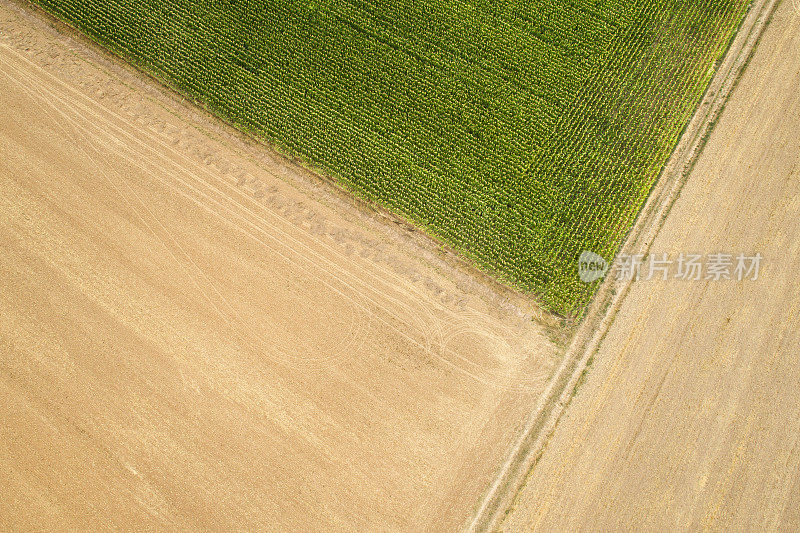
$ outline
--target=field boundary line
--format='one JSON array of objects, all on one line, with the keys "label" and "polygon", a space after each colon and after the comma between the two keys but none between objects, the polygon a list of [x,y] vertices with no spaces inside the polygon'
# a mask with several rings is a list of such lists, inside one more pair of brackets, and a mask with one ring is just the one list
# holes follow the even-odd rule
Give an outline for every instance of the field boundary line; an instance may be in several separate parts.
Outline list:
[{"label": "field boundary line", "polygon": [[[401,214],[363,198],[338,182],[334,175],[297,155],[285,151],[281,146],[236,125],[187,95],[161,74],[116,52],[70,23],[50,13],[34,0],[0,0],[0,3],[10,6],[18,13],[24,13],[28,18],[44,25],[61,39],[79,44],[82,52],[91,51],[91,58],[70,50],[74,56],[142,94],[147,99],[173,115],[178,116],[176,110],[193,112],[200,116],[184,122],[210,139],[234,151],[241,157],[264,172],[310,197],[318,186],[323,185],[324,189],[316,199],[328,207],[332,201],[341,202],[365,221],[372,222],[383,231],[401,231],[408,239],[406,243],[426,263],[439,260],[462,280],[466,279],[475,282],[476,296],[489,305],[507,306],[515,312],[528,314],[546,331],[556,329],[559,318],[547,311],[538,295],[523,292],[477,264],[469,256],[457,251],[423,226],[415,224]],[[293,178],[283,177],[256,155],[264,151],[296,174]],[[455,284],[462,283],[448,273],[448,277]],[[380,269],[395,277],[386,267]]]},{"label": "field boundary line", "polygon": [[[493,483],[486,492],[465,530],[471,532],[495,531],[500,529],[505,518],[515,505],[517,497],[537,463],[566,408],[575,394],[631,287],[633,280],[616,281],[614,272],[609,272],[600,286],[564,355],[564,359],[526,422]],[[780,0],[754,0],[724,55],[702,98],[652,189],[619,253],[630,255],[637,253],[646,255],[676,200],[726,103],[754,52],[756,46]]]}]

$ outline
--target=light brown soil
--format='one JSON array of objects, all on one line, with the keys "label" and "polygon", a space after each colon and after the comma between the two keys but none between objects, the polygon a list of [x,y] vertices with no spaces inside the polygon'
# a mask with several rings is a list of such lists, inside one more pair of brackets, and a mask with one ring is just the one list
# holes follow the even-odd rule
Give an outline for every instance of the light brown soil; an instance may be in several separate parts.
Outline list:
[{"label": "light brown soil", "polygon": [[594,359],[593,368],[556,429],[543,454],[502,525],[503,531],[552,530],[799,530],[800,526],[800,296],[800,11],[795,2],[782,1],[679,197],[650,249],[654,253],[762,253],[764,260],[758,281],[641,281],[633,283]]},{"label": "light brown soil", "polygon": [[[472,531],[495,530],[505,517],[506,512],[513,506],[520,489],[525,483],[576,390],[584,380],[593,356],[607,333],[632,285],[632,280],[620,281],[611,272],[600,286],[580,325],[575,329],[562,361],[536,407],[532,411],[493,484],[486,493],[469,527]],[[754,0],[714,75],[696,111],[686,128],[619,253],[648,255],[652,243],[666,219],[705,143],[752,54],[770,19],[778,0]]]},{"label": "light brown soil", "polygon": [[452,530],[466,524],[558,362],[558,348],[547,338],[548,319],[522,299],[479,281],[400,224],[360,209],[332,186],[246,140],[80,40],[59,34],[44,20],[15,4],[0,4],[0,529],[129,529],[162,528],[218,530]]}]

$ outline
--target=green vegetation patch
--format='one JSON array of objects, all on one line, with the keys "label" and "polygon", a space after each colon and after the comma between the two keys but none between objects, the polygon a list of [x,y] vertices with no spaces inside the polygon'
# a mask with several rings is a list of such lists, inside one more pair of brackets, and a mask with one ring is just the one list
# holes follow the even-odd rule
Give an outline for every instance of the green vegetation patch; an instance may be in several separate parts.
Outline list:
[{"label": "green vegetation patch", "polygon": [[573,315],[586,305],[597,283],[584,284],[577,277],[577,257],[586,249],[613,258],[712,76],[713,70],[747,9],[747,0],[497,0],[342,0],[197,1],[191,0],[37,0],[43,7],[242,128],[323,169],[356,192],[419,224],[506,282],[538,295],[550,310]]}]

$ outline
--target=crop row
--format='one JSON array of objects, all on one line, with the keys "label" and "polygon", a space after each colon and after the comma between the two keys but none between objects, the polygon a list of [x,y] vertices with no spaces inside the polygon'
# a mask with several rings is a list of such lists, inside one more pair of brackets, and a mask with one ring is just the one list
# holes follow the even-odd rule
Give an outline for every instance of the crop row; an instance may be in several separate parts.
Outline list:
[{"label": "crop row", "polygon": [[550,309],[567,315],[580,311],[595,287],[578,282],[575,262],[583,249],[613,257],[710,79],[710,70],[725,49],[747,6],[747,0],[532,0],[420,0],[413,2],[297,0],[254,2],[194,0],[118,2],[110,0],[39,0],[40,4],[130,60],[161,77],[223,117],[325,170],[358,193],[420,224],[505,281],[539,295]]}]

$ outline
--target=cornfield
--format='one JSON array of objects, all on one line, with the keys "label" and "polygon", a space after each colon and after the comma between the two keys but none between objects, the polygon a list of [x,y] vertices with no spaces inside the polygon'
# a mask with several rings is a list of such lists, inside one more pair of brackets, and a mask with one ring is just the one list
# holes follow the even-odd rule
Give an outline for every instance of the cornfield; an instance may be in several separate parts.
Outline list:
[{"label": "cornfield", "polygon": [[584,284],[577,277],[577,257],[586,249],[610,259],[615,255],[709,81],[748,6],[747,0],[504,0],[489,2],[478,0],[343,0],[272,0],[263,2],[194,0],[37,0],[44,8],[239,127],[326,172],[359,195],[404,216],[473,260],[478,266],[515,287],[536,294],[550,310],[567,315],[579,313],[591,297],[596,284]]}]

